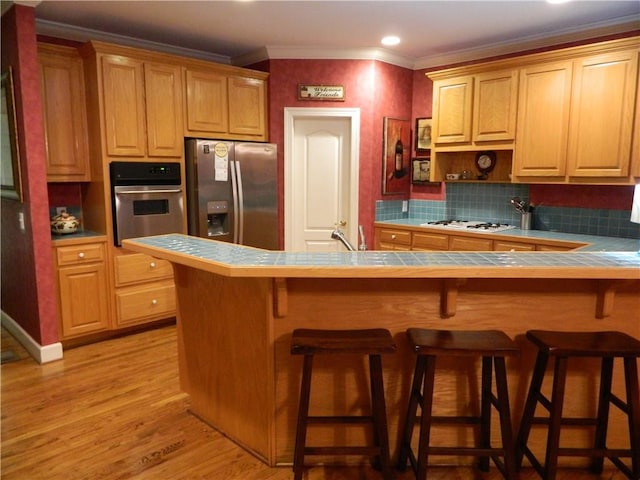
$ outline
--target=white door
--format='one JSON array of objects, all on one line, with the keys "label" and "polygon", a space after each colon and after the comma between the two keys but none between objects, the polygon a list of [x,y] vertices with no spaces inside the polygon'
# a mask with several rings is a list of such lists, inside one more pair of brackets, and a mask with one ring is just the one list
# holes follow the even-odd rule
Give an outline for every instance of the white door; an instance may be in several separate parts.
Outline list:
[{"label": "white door", "polygon": [[284,154],[285,200],[285,251],[346,251],[345,247],[338,241],[331,238],[331,233],[338,225],[353,245],[358,246],[358,191],[359,109],[307,108],[285,108],[285,150]]}]

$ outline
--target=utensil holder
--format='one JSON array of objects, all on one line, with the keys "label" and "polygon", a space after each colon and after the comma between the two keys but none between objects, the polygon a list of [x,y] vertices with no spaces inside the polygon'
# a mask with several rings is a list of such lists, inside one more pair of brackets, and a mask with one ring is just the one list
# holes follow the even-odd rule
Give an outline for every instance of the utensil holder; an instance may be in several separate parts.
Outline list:
[{"label": "utensil holder", "polygon": [[531,229],[531,225],[532,215],[530,212],[523,212],[521,215],[521,220],[520,229],[523,230],[529,230]]}]

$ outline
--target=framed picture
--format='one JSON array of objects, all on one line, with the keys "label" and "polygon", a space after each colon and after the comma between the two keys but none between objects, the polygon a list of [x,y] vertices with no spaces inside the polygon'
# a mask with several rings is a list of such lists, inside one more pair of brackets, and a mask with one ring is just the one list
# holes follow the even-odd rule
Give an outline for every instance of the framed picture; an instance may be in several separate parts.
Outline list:
[{"label": "framed picture", "polygon": [[17,200],[22,202],[22,195],[20,165],[17,134],[17,129],[15,111],[14,93],[11,66],[7,71],[2,73],[1,80],[1,87],[2,91],[1,98],[0,132],[1,136],[0,141],[1,150],[0,165],[0,196]]},{"label": "framed picture", "polygon": [[416,126],[415,130],[416,134],[415,143],[416,152],[425,153],[431,150],[431,140],[432,118],[416,118]]},{"label": "framed picture", "polygon": [[412,183],[417,184],[423,184],[430,183],[430,166],[431,162],[430,158],[413,158],[412,163]]},{"label": "framed picture", "polygon": [[408,194],[410,189],[411,168],[410,157],[411,124],[410,120],[398,119],[384,117],[383,130],[383,167],[382,194]]}]

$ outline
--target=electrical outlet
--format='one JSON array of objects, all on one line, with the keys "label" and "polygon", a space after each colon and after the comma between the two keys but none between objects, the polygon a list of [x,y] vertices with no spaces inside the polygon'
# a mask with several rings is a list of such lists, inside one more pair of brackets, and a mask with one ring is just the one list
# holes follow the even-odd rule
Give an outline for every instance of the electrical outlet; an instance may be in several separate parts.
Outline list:
[{"label": "electrical outlet", "polygon": [[407,200],[403,200],[402,203],[402,212],[405,213],[408,211],[408,202]]},{"label": "electrical outlet", "polygon": [[62,213],[67,211],[67,207],[56,207],[56,214],[58,215]]}]

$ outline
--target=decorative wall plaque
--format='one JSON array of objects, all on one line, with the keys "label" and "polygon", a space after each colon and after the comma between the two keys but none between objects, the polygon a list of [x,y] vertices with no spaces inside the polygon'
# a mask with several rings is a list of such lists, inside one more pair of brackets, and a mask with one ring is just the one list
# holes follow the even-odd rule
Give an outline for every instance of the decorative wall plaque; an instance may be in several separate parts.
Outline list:
[{"label": "decorative wall plaque", "polygon": [[345,101],[345,90],[344,86],[338,85],[302,85],[298,85],[298,100],[305,100],[330,101]]}]

